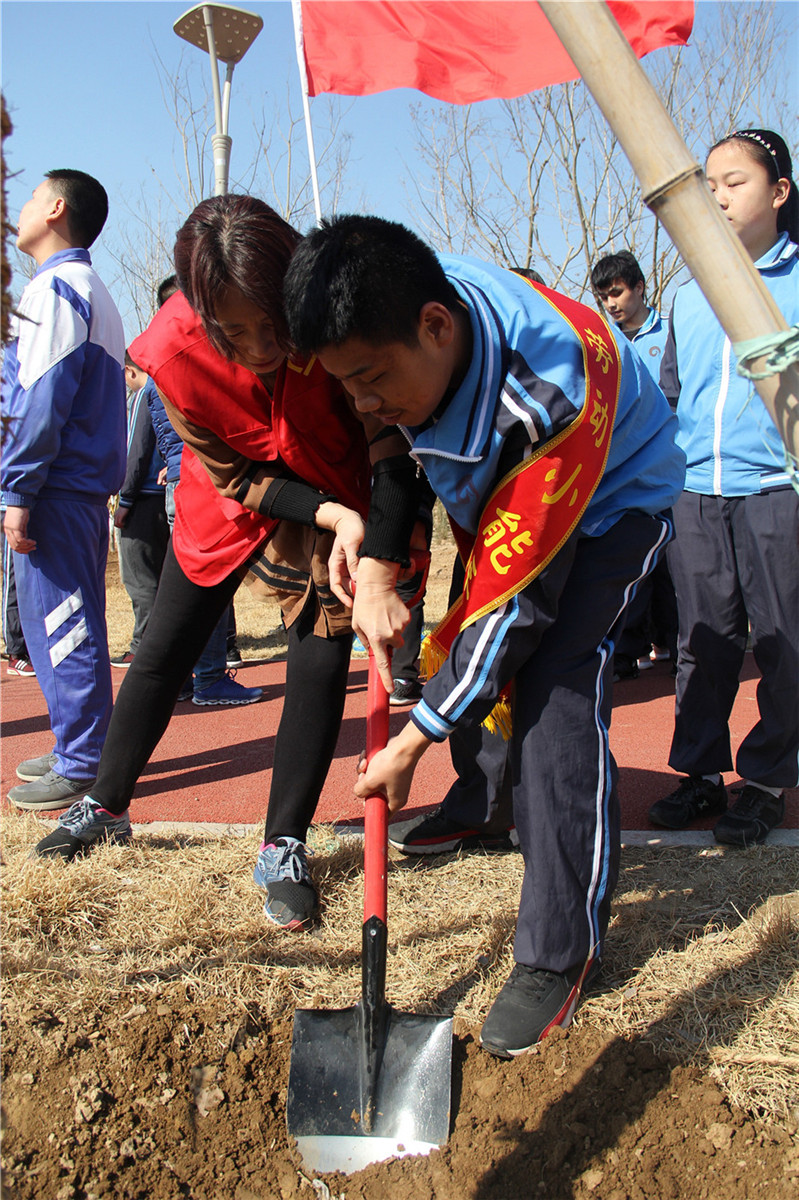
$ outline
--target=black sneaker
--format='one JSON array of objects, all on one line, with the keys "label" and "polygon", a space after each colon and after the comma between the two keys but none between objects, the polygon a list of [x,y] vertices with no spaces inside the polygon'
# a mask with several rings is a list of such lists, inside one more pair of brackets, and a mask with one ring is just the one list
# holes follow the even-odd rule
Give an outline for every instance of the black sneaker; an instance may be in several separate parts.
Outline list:
[{"label": "black sneaker", "polygon": [[129,651],[121,655],[110,658],[110,663],[112,667],[126,669],[132,665],[134,658],[133,652]]},{"label": "black sneaker", "polygon": [[509,851],[518,847],[519,840],[514,826],[504,829],[493,829],[485,825],[464,826],[448,817],[441,806],[432,814],[389,826],[389,844],[404,854],[432,855],[460,851],[479,851],[490,852]]},{"label": "black sneaker", "polygon": [[581,968],[562,974],[517,963],[496,999],[481,1030],[480,1043],[487,1051],[498,1057],[508,1059],[527,1052],[556,1026],[564,1028],[569,1025],[579,999],[586,968]]},{"label": "black sneaker", "polygon": [[30,854],[30,858],[60,858],[70,862],[76,857],[88,853],[91,848],[99,843],[114,843],[123,844],[130,840],[132,834],[128,811],[118,814],[109,813],[88,795],[70,806],[68,811],[60,817],[55,830],[42,839]]},{"label": "black sneaker", "polygon": [[226,656],[226,668],[233,669],[241,667],[243,664],[242,656],[237,645],[233,644],[227,647]]},{"label": "black sneaker", "polygon": [[394,682],[394,689],[389,698],[389,704],[392,706],[404,706],[414,704],[420,700],[422,695],[422,687],[417,680],[412,680],[396,679]]},{"label": "black sneaker", "polygon": [[626,680],[632,680],[638,678],[639,674],[638,660],[625,655],[616,653],[614,657],[614,664],[613,681],[614,683]]},{"label": "black sneaker", "polygon": [[649,811],[649,819],[653,824],[671,829],[682,829],[694,820],[723,813],[727,807],[727,797],[722,778],[716,784],[699,776],[687,776],[676,790],[654,804]]},{"label": "black sneaker", "polygon": [[742,847],[747,847],[763,842],[770,831],[780,825],[785,816],[785,802],[783,793],[776,797],[751,784],[747,784],[742,789],[738,798],[729,810],[718,821],[713,831],[715,839],[719,843]]}]

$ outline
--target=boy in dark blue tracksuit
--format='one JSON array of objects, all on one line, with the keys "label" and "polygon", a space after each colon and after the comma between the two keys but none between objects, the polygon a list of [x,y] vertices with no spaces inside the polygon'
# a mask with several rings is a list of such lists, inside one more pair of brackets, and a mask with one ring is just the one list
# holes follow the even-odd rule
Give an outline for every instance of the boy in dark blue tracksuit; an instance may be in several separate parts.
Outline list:
[{"label": "boy in dark blue tracksuit", "polygon": [[668,510],[683,486],[684,458],[674,444],[675,423],[666,401],[636,355],[594,312],[496,267],[461,258],[438,258],[410,231],[376,217],[340,217],[311,232],[295,253],[283,290],[293,340],[345,383],[358,409],[402,428],[448,514],[474,542],[462,623],[449,626],[449,656],[426,685],[406,727],[365,769],[356,794],[385,793],[392,812],[405,805],[416,763],[431,743],[486,719],[512,681],[514,815],[526,866],[515,940],[516,966],[488,1016],[481,1037],[486,1048],[504,1058],[525,1051],[557,1024],[568,1024],[589,968],[599,959],[618,870],[620,831],[615,768],[608,744],[614,642],[630,600],[672,536]]}]

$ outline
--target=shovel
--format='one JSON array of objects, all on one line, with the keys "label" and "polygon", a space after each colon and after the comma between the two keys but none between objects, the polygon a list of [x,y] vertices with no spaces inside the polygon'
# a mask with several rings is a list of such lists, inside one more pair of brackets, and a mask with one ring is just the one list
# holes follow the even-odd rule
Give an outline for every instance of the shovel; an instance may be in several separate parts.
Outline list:
[{"label": "shovel", "polygon": [[[452,1043],[452,1018],[398,1013],[386,1001],[388,805],[384,796],[377,794],[366,800],[364,850],[364,920],[362,930],[362,999],[352,1008],[325,1011],[299,1010],[295,1013],[287,1101],[287,1132],[296,1138],[305,1167],[319,1173],[338,1171],[349,1173],[394,1156],[425,1154],[445,1143],[449,1134]],[[388,738],[388,695],[369,651],[366,761],[386,745]]]}]

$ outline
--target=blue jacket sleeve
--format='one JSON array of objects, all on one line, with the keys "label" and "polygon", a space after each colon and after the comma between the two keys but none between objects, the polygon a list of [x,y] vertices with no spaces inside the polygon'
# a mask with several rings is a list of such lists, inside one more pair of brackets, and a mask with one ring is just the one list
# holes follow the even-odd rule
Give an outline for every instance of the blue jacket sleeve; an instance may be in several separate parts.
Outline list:
[{"label": "blue jacket sleeve", "polygon": [[167,468],[167,480],[172,483],[179,478],[183,443],[169,420],[163,403],[153,380],[149,378],[144,390],[159,452]]},{"label": "blue jacket sleeve", "polygon": [[573,563],[579,536],[575,532],[550,563],[526,588],[458,634],[453,643],[450,655],[439,670],[424,686],[421,702],[411,711],[411,718],[424,735],[434,741],[443,741],[457,726],[476,726],[488,716],[502,691],[536,650],[544,633],[557,618],[560,598]]}]

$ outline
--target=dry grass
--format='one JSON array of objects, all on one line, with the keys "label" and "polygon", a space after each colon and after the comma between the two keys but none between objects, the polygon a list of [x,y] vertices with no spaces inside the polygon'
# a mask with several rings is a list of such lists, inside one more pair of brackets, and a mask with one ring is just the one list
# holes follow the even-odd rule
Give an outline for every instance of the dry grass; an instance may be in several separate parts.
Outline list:
[{"label": "dry grass", "polygon": [[[353,1004],[359,996],[362,885],[359,844],[322,827],[313,832],[313,871],[325,901],[321,924],[311,935],[289,936],[265,924],[250,876],[259,836],[231,837],[143,834],[129,848],[109,847],[69,866],[29,861],[25,855],[43,828],[34,817],[8,814],[4,826],[3,980],[7,1018],[34,996],[43,1014],[102,1009],[124,1000],[225,998],[233,1021],[254,1003],[269,1020],[289,1016],[294,1007],[331,1008]],[[588,996],[576,1019],[621,1036],[643,1038],[685,1060],[707,1066],[734,1104],[773,1120],[799,1121],[799,895],[787,891],[788,879],[796,880],[799,851],[762,848],[743,854],[691,849],[661,851],[627,847],[608,940],[602,985]],[[389,876],[389,999],[401,1011],[455,1011],[459,1031],[479,1025],[511,966],[515,913],[522,872],[520,855],[449,857],[429,862],[395,858]]]},{"label": "dry grass", "polygon": [[[289,937],[265,923],[251,877],[259,834],[239,838],[145,833],[127,848],[108,847],[68,866],[27,861],[27,851],[43,832],[35,817],[9,813],[4,817],[3,988],[8,1020],[34,997],[41,1014],[110,1009],[119,1000],[224,998],[234,1021],[254,1004],[269,1018],[287,1017],[296,1006],[330,1008],[353,1004],[360,993],[361,847],[326,828],[313,830],[313,871],[325,901],[321,924],[309,935]],[[799,894],[789,890],[799,876],[799,851],[765,847],[744,853],[712,849],[624,849],[601,985],[587,997],[575,1020],[624,1037],[639,1037],[710,1070],[733,1104],[771,1120],[799,1121]],[[396,857],[389,875],[389,998],[401,1011],[455,1011],[459,1030],[479,1025],[511,966],[513,933],[523,867],[519,855],[417,861]],[[236,603],[243,656],[266,657],[284,650],[277,607],[254,602],[243,589]],[[112,559],[109,565],[109,639],[113,653],[126,649],[131,623],[129,605]],[[425,619],[434,620],[444,612],[451,559],[450,547],[434,556]],[[448,541],[439,521],[435,546]]]}]

